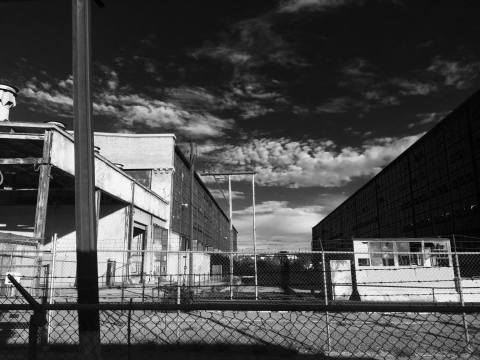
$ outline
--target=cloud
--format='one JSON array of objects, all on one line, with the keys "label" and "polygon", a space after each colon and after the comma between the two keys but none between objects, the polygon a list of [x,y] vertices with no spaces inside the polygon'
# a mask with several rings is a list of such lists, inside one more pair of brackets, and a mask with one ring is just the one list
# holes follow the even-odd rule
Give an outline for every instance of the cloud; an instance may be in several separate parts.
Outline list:
[{"label": "cloud", "polygon": [[347,63],[341,70],[341,73],[348,76],[355,77],[365,77],[369,78],[374,76],[374,74],[371,70],[372,66],[370,64],[366,59],[360,58],[354,58]]},{"label": "cloud", "polygon": [[295,12],[303,10],[316,11],[324,11],[340,7],[345,5],[352,1],[342,0],[290,0],[282,2],[278,10],[280,12]]},{"label": "cloud", "polygon": [[375,175],[387,164],[395,158],[422,135],[418,135],[393,138],[378,138],[364,142],[360,147],[350,147],[338,148],[331,140],[313,141],[294,141],[287,138],[271,139],[264,138],[251,140],[241,145],[229,145],[219,146],[209,151],[205,151],[202,156],[211,163],[215,163],[219,170],[256,170],[258,184],[265,186],[283,186],[291,188],[308,187],[340,187],[350,182],[355,178]]},{"label": "cloud", "polygon": [[415,122],[408,124],[408,128],[412,128],[416,126],[424,125],[432,123],[436,123],[446,117],[449,113],[448,111],[444,112],[438,112],[424,113],[418,114],[415,116],[421,119],[417,122]]},{"label": "cloud", "polygon": [[315,112],[320,113],[344,113],[350,110],[351,105],[353,105],[353,101],[349,98],[345,97],[337,97],[339,98],[334,98],[327,100],[324,104],[320,105],[315,108]]},{"label": "cloud", "polygon": [[[119,89],[118,75],[114,72],[109,72],[110,77],[104,81],[105,86],[94,94],[93,110],[95,115],[107,116],[116,120],[116,130],[130,130],[140,125],[153,129],[165,131],[172,131],[190,137],[197,138],[220,137],[233,128],[235,124],[233,120],[219,118],[206,111],[190,111],[183,108],[181,102],[176,103],[155,99],[144,94],[128,93]],[[37,110],[63,117],[71,117],[73,104],[71,93],[72,80],[70,76],[66,79],[58,81],[40,81],[34,77],[22,90],[24,97],[28,99],[29,105]]]},{"label": "cloud", "polygon": [[[256,225],[257,249],[262,250],[306,250],[311,249],[311,228],[323,218],[326,214],[326,208],[321,205],[316,205],[296,207],[289,206],[288,201],[267,201],[256,205]],[[242,210],[233,211],[233,222],[236,228],[239,232],[238,245],[240,249],[249,249],[253,248],[252,216],[253,211],[251,206]]]},{"label": "cloud", "polygon": [[440,57],[436,57],[431,65],[430,65],[427,70],[440,75],[444,78],[444,85],[453,86],[459,89],[466,89],[472,85],[472,80],[476,78],[480,70],[480,62],[470,62],[451,60],[444,59]]},{"label": "cloud", "polygon": [[[220,199],[228,199],[228,190],[215,189],[211,189],[210,191],[215,198]],[[245,193],[241,191],[232,190],[231,196],[232,194],[232,199],[244,199],[245,197]]]},{"label": "cloud", "polygon": [[229,62],[235,65],[243,65],[252,59],[252,55],[245,51],[234,49],[236,48],[231,48],[225,45],[221,45],[217,46],[206,46],[198,49],[194,51],[191,55],[196,58],[204,56],[223,61]]},{"label": "cloud", "polygon": [[391,81],[391,83],[399,87],[400,91],[400,94],[408,96],[413,95],[427,95],[438,90],[438,86],[435,84],[405,79],[396,78]]}]

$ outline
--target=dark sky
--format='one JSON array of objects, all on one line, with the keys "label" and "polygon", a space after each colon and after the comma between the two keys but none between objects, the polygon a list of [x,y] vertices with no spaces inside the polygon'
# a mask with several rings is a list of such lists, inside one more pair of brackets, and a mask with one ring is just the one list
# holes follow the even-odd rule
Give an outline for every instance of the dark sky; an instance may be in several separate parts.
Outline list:
[{"label": "dark sky", "polygon": [[[195,140],[203,169],[236,171],[250,169],[257,170],[257,220],[259,240],[262,248],[289,249],[308,248],[312,226],[444,116],[479,88],[480,52],[480,5],[479,1],[323,0],[248,1],[136,1],[104,0],[105,8],[93,8],[95,130],[115,132],[175,132],[180,142]],[[0,31],[1,35],[0,79],[18,86],[22,90],[11,119],[17,121],[63,120],[71,129],[71,1],[0,1]],[[241,232],[240,245],[250,247],[251,193],[248,181],[240,178],[234,184],[234,222]],[[226,203],[214,183],[210,183],[221,203]],[[219,188],[225,190],[225,184],[219,180]]]}]

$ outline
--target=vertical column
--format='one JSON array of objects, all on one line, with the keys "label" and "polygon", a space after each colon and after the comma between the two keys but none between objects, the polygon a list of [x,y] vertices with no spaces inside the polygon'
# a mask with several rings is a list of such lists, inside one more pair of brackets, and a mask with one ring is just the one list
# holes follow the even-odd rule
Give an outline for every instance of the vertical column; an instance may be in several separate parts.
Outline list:
[{"label": "vertical column", "polygon": [[257,265],[256,244],[256,217],[255,202],[256,204],[255,197],[255,173],[253,173],[252,176],[252,199],[253,221],[253,241],[254,263],[254,270],[255,292],[255,300],[258,300],[258,278]]},{"label": "vertical column", "polygon": [[[96,233],[94,165],[92,122],[91,79],[91,0],[72,0],[73,50],[73,93],[75,153],[75,208],[77,251],[77,272],[78,302],[82,304],[98,304],[98,268],[96,246]],[[98,310],[80,310],[78,314],[79,324],[79,341],[82,358],[89,359],[100,359],[100,353],[99,314]]]},{"label": "vertical column", "polygon": [[228,175],[228,179],[229,201],[229,239],[230,261],[230,299],[233,299],[233,233],[232,212],[232,201],[231,180],[231,175]]},{"label": "vertical column", "polygon": [[36,209],[34,227],[34,237],[42,239],[40,243],[45,244],[45,232],[47,212],[48,200],[49,189],[50,181],[51,165],[47,164],[43,164],[39,166],[39,183],[38,187]]}]

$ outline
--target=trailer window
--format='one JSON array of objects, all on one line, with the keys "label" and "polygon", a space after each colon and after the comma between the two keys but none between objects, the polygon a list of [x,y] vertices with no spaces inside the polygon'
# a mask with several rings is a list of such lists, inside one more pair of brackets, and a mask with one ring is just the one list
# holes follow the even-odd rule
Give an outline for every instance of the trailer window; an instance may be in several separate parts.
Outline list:
[{"label": "trailer window", "polygon": [[395,264],[393,248],[393,242],[380,242],[369,242],[369,250],[371,262],[372,266],[394,266]]},{"label": "trailer window", "polygon": [[397,245],[398,258],[398,262],[399,266],[423,266],[423,261],[422,246],[421,242],[399,242],[395,245]]},{"label": "trailer window", "polygon": [[449,257],[448,252],[448,247],[446,243],[434,242],[425,242],[424,247],[425,245],[425,261],[426,265],[429,265],[433,267],[449,267],[450,265]]}]

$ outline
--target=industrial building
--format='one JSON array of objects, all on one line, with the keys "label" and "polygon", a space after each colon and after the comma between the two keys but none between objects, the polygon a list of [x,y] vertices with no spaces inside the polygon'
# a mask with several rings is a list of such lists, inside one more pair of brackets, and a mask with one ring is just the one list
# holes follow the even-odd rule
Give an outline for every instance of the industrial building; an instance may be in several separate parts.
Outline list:
[{"label": "industrial building", "polygon": [[[480,237],[480,92],[477,92],[447,116],[327,216],[312,229],[312,250],[353,251],[352,238],[389,238],[400,237],[409,238],[447,236],[458,234]],[[480,251],[480,240],[464,240],[453,244],[458,251]]]},{"label": "industrial building", "polygon": [[[180,257],[167,255],[167,251],[186,250],[190,231],[190,190],[193,186],[193,250],[227,251],[236,249],[236,232],[234,228],[231,241],[229,219],[196,173],[192,184],[190,164],[176,144],[175,136],[171,134],[154,134],[150,135],[97,133],[95,137],[95,173],[97,226],[98,270],[100,285],[113,286],[115,282],[143,283],[157,280],[160,275],[179,274]],[[42,276],[37,272],[52,260],[47,255],[55,241],[56,250],[68,255],[68,260],[75,265],[76,257],[74,175],[74,140],[71,132],[67,131],[58,123],[27,123],[0,121],[0,273],[4,279],[6,271],[17,272],[23,278],[38,281]],[[193,273],[206,274],[210,272],[209,254],[195,254]],[[76,266],[65,269],[57,268],[54,275],[68,280],[69,285],[75,285]],[[25,256],[12,257],[21,251]],[[29,284],[35,289],[39,284]]]}]

